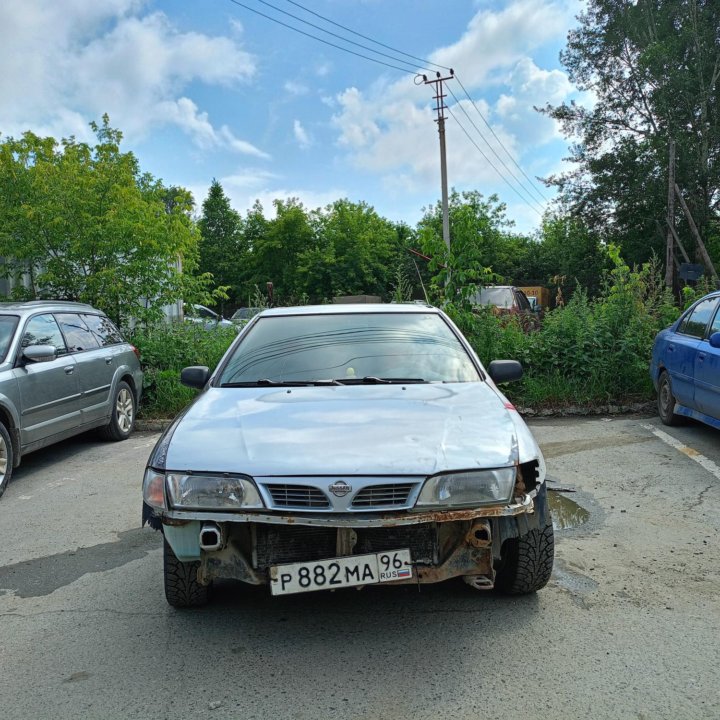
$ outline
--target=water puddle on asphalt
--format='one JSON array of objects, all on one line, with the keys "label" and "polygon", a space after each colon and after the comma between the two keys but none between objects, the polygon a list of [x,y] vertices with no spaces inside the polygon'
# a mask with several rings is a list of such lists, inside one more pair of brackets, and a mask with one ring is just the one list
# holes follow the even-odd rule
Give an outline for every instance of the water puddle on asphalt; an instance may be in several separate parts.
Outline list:
[{"label": "water puddle on asphalt", "polygon": [[555,530],[574,528],[583,524],[589,520],[590,513],[575,502],[562,493],[552,491],[548,493],[549,503],[552,513],[553,526]]}]

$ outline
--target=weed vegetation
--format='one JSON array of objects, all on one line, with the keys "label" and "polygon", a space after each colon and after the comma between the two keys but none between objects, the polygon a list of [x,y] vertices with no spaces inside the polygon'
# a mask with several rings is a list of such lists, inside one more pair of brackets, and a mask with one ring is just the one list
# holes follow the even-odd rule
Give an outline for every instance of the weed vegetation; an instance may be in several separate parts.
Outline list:
[{"label": "weed vegetation", "polygon": [[[468,299],[476,285],[458,288],[441,278],[435,289],[435,302],[443,307],[467,337],[485,366],[494,359],[518,359],[526,370],[523,380],[503,388],[510,398],[521,407],[552,408],[622,404],[653,399],[653,387],[648,372],[652,342],[657,332],[675,321],[680,311],[663,285],[659,263],[652,261],[632,270],[623,262],[617,249],[609,247],[612,268],[606,275],[599,294],[591,300],[583,289],[577,290],[567,304],[546,313],[537,329],[526,331],[515,317],[498,316],[491,309],[474,307]],[[214,368],[236,335],[235,329],[218,328],[209,330],[193,323],[177,323],[133,331],[130,339],[140,350],[145,373],[145,397],[142,413],[147,417],[170,417],[184,408],[197,392],[179,383],[180,369],[192,365],[204,365]],[[456,302],[447,302],[442,295],[452,291]],[[684,299],[687,304],[694,299],[695,293],[687,292]]]}]

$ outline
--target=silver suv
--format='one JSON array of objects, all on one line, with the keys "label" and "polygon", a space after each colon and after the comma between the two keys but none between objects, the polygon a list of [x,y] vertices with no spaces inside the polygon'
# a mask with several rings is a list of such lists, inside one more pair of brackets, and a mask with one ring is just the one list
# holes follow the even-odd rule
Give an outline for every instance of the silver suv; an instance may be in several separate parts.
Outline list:
[{"label": "silver suv", "polygon": [[99,428],[107,440],[125,440],[132,432],[142,389],[142,373],[136,349],[124,340],[119,331],[105,315],[87,304],[57,301],[32,301],[21,303],[0,303],[0,496],[5,491],[13,470],[24,454],[93,428]]}]

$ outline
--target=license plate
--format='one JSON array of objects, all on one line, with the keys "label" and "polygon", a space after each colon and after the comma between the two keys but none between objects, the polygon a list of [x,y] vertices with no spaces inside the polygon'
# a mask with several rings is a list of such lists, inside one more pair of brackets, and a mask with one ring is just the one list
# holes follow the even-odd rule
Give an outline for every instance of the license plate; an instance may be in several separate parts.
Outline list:
[{"label": "license plate", "polygon": [[412,578],[411,554],[408,548],[380,553],[274,566],[270,568],[271,589],[272,595],[281,595],[389,582]]}]

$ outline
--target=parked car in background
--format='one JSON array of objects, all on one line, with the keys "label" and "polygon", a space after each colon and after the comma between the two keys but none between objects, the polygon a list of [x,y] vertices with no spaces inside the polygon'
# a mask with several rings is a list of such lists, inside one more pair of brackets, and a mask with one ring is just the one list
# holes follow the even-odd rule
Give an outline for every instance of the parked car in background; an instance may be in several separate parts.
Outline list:
[{"label": "parked car in background", "polygon": [[481,289],[471,300],[474,304],[494,307],[500,314],[526,314],[532,312],[532,308],[528,299],[524,293],[518,288],[511,286],[486,286]]},{"label": "parked car in background", "polygon": [[230,319],[232,323],[241,329],[251,319],[260,312],[264,308],[256,307],[241,307],[234,312]]},{"label": "parked car in background", "polygon": [[472,348],[447,316],[436,308],[417,304],[358,304],[268,309],[243,330],[212,373],[207,367],[184,368],[181,378],[185,385],[203,389],[193,404],[163,433],[149,459],[143,483],[143,519],[164,533],[164,580],[167,602],[176,607],[199,606],[208,600],[208,588],[215,578],[231,578],[268,587],[273,595],[383,583],[421,584],[462,577],[472,588],[515,594],[532,593],[547,584],[553,564],[554,538],[546,491],[544,458],[528,428],[496,384],[521,378],[521,364],[510,360],[493,361],[485,370]]},{"label": "parked car in background", "polygon": [[234,327],[234,323],[224,318],[220,315],[209,308],[199,304],[186,304],[184,307],[184,313],[185,321],[201,325],[206,329],[210,330],[220,327]]},{"label": "parked car in background", "polygon": [[113,323],[101,312],[86,304],[55,301],[32,301],[23,303],[0,303],[0,496],[4,491],[15,468],[24,454],[93,428],[99,428],[107,440],[124,440],[131,434],[141,396],[143,376],[136,349],[125,341]]},{"label": "parked car in background", "polygon": [[658,412],[663,423],[667,425],[677,424],[684,417],[690,417],[720,429],[720,291],[711,293],[694,303],[672,326],[658,333],[654,342],[650,371],[657,393]]}]

